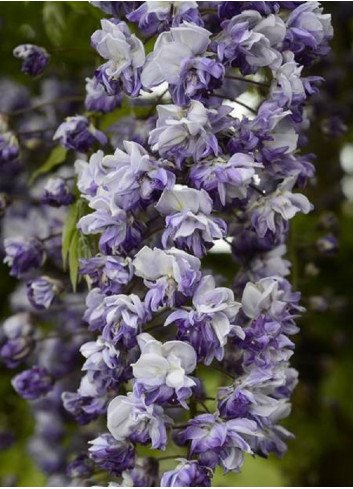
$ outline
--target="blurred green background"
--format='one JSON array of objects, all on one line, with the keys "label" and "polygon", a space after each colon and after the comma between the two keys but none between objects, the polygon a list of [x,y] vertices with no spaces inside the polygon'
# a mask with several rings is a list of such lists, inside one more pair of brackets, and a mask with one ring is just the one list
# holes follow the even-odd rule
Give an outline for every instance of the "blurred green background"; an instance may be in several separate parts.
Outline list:
[{"label": "blurred green background", "polygon": [[[293,396],[293,412],[285,424],[297,437],[289,443],[289,450],[281,461],[272,456],[269,460],[248,457],[241,474],[224,475],[218,472],[213,485],[226,486],[353,486],[353,475],[350,452],[353,440],[353,240],[353,55],[352,51],[353,31],[353,2],[323,2],[324,10],[332,14],[335,33],[331,55],[319,65],[314,66],[312,71],[327,78],[322,93],[316,100],[313,113],[316,119],[309,133],[309,144],[305,151],[316,153],[317,181],[307,191],[315,205],[315,211],[311,215],[296,219],[292,228],[289,253],[293,264],[293,280],[297,289],[303,292],[302,304],[309,310],[300,321],[301,332],[295,339],[297,347],[292,363],[300,371],[300,382]],[[62,79],[78,80],[84,91],[84,77],[92,71],[95,63],[95,55],[88,52],[90,35],[97,28],[101,12],[85,2],[0,2],[0,43],[2,52],[0,78],[7,77],[27,85],[35,94],[38,84],[19,72],[19,62],[12,57],[12,49],[20,43],[29,42],[45,46],[51,51],[56,50],[55,62],[50,65],[50,73]],[[12,390],[10,380],[14,373],[0,366],[0,431],[9,428],[15,435],[15,441],[10,448],[0,452],[0,486],[44,486],[46,481],[25,453],[26,438],[31,434],[32,425],[26,404]],[[15,284],[8,279],[8,269],[0,265],[1,318],[8,314],[7,298]],[[321,255],[317,240],[329,234],[339,235],[339,251],[332,256]],[[336,117],[340,117],[348,128],[342,137],[332,138],[327,128],[334,123]],[[227,267],[227,255],[218,258]]]}]

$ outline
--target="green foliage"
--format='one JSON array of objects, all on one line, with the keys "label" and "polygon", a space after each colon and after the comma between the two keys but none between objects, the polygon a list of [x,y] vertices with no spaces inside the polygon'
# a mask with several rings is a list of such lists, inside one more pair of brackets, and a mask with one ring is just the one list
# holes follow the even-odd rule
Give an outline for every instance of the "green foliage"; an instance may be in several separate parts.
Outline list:
[{"label": "green foliage", "polygon": [[76,291],[77,282],[79,266],[79,260],[80,256],[79,251],[79,240],[80,234],[78,230],[75,230],[73,233],[69,248],[69,266],[70,278],[73,290]]},{"label": "green foliage", "polygon": [[[29,485],[32,487],[45,487],[45,481],[46,477],[44,475],[34,464],[30,457],[25,452],[25,444],[23,443],[16,443],[12,448],[1,454],[0,471],[0,482],[4,488],[4,486],[28,487]],[[13,484],[13,476],[15,479],[15,484]],[[27,413],[26,417],[30,417]]]},{"label": "green foliage", "polygon": [[63,42],[63,37],[65,26],[65,3],[58,1],[59,2],[45,1],[42,12],[44,27],[45,25],[45,30],[48,37],[54,45],[58,45]]},{"label": "green foliage", "polygon": [[[71,8],[74,12],[81,15],[87,13],[86,3],[85,2],[77,1],[66,1],[65,4]],[[99,15],[100,18],[99,9],[97,12]]]},{"label": "green foliage", "polygon": [[151,110],[151,107],[132,107],[127,99],[125,100],[121,107],[110,113],[106,114],[100,118],[100,126],[101,130],[109,132],[109,127],[123,118],[129,116],[141,118],[147,117]]},{"label": "green foliage", "polygon": [[84,200],[79,199],[70,206],[66,218],[63,228],[62,239],[62,258],[64,270],[69,265],[70,278],[73,290],[75,291],[77,286],[79,266],[80,259],[93,256],[93,250],[95,246],[95,243],[87,237],[81,234],[77,227],[78,220],[89,212],[87,204]]},{"label": "green foliage", "polygon": [[63,228],[62,237],[62,256],[63,266],[65,270],[66,268],[68,255],[74,235],[76,231],[76,224],[78,220],[79,211],[78,210],[78,202],[74,202],[69,208]]},{"label": "green foliage", "polygon": [[[10,429],[15,437],[15,442],[13,446],[7,450],[0,452],[0,486],[26,486],[30,485],[40,487],[45,485],[45,477],[34,465],[30,457],[25,453],[27,438],[32,432],[33,428],[33,422],[30,415],[28,403],[19,397],[10,384],[10,380],[14,373],[8,370],[2,370],[0,365],[0,432],[4,429]],[[9,284],[4,280],[3,283]]]},{"label": "green foliage", "polygon": [[66,149],[61,146],[57,146],[50,152],[49,156],[42,166],[34,172],[29,180],[29,184],[31,184],[40,176],[48,173],[53,170],[62,163],[66,160],[67,153],[67,149]]},{"label": "green foliage", "polygon": [[[12,54],[14,48],[18,45],[24,43],[33,43],[45,47],[50,53],[52,58],[43,77],[57,76],[61,79],[79,78],[83,80],[85,76],[91,73],[99,62],[99,58],[90,45],[90,36],[99,26],[99,20],[102,16],[100,10],[87,2],[65,2],[61,1],[55,2],[39,2],[35,1],[15,3],[8,1],[0,2],[0,31],[2,55],[0,59],[1,73],[10,75],[12,79],[25,84],[33,93],[37,92],[40,82],[37,78],[33,79],[20,71],[20,61],[14,58]],[[81,88],[84,89],[84,80]]]},{"label": "green foliage", "polygon": [[249,455],[245,455],[245,461],[241,473],[230,473],[224,474],[222,470],[218,468],[215,473],[212,483],[213,487],[246,487],[250,486],[265,487],[281,487],[286,486],[288,482],[284,476],[280,469],[280,465],[277,460],[273,457],[269,459],[262,459],[258,457],[253,457]]},{"label": "green foliage", "polygon": [[62,255],[63,267],[66,269],[68,261],[71,284],[74,291],[76,290],[79,267],[79,260],[80,256],[79,245],[80,233],[77,227],[77,223],[80,217],[80,211],[82,207],[82,201],[80,199],[71,205],[67,214],[63,229],[62,238]]}]

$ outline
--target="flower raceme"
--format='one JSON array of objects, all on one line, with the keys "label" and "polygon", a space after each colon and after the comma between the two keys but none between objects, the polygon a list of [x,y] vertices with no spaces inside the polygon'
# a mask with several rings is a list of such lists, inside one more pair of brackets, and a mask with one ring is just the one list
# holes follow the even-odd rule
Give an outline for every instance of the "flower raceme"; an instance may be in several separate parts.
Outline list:
[{"label": "flower raceme", "polygon": [[[63,112],[53,137],[76,162],[55,167],[45,184],[28,191],[28,210],[9,205],[4,220],[5,260],[11,275],[23,281],[13,300],[15,311],[2,325],[0,355],[10,369],[26,363],[26,369],[13,378],[14,389],[31,402],[36,427],[31,450],[47,474],[64,477],[63,484],[100,484],[103,478],[113,486],[151,486],[174,487],[210,486],[216,466],[231,473],[240,471],[246,454],[266,456],[273,452],[281,456],[291,435],[280,423],[290,413],[290,396],[297,382],[297,372],[289,364],[295,346],[290,336],[299,332],[295,320],[304,311],[290,282],[291,262],[286,258],[290,220],[313,209],[305,194],[305,183],[315,175],[310,156],[301,153],[309,121],[307,107],[322,78],[305,75],[306,67],[327,53],[332,31],[329,17],[317,2],[197,2],[146,2],[90,2],[109,16],[92,35],[91,44],[103,63],[80,84],[86,89],[81,115],[76,109]],[[0,126],[0,172],[18,164],[22,156],[21,140],[2,122]],[[50,57],[43,48],[26,44],[14,50],[26,74],[41,75]],[[215,252],[220,242],[229,243],[235,271],[219,267]],[[62,260],[68,246],[71,281],[77,272],[85,279],[73,293]],[[251,106],[238,110],[244,103],[237,98],[250,87],[259,91]],[[328,235],[317,247],[328,253],[334,244]],[[175,467],[167,471],[163,461],[171,457],[177,460]],[[68,423],[63,408],[78,424],[76,431]],[[8,233],[10,220],[23,234]],[[75,433],[71,449],[60,445]],[[219,384],[213,391],[208,381],[210,374]],[[53,323],[54,334],[43,335]],[[68,480],[60,471],[67,465]],[[79,427],[92,422],[86,431]],[[87,432],[92,438],[87,446]]]}]

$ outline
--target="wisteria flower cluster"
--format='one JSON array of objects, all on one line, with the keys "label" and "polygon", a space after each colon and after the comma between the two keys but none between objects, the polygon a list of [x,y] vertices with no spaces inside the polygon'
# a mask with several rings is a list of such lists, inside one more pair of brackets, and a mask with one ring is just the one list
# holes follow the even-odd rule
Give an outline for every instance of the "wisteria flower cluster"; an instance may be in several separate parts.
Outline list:
[{"label": "wisteria flower cluster", "polygon": [[[297,382],[297,372],[289,364],[295,346],[291,337],[299,331],[295,320],[304,310],[290,281],[291,264],[286,257],[291,218],[311,211],[312,205],[301,190],[315,174],[310,155],[302,154],[310,119],[306,106],[322,80],[319,76],[305,76],[306,67],[329,52],[328,43],[333,34],[330,19],[317,2],[90,2],[107,14],[91,37],[91,46],[102,60],[86,83],[85,105],[64,107],[52,116],[56,130],[46,135],[62,158],[60,166],[25,190],[29,202],[5,204],[3,223],[5,262],[20,284],[12,299],[13,314],[3,323],[0,355],[9,368],[27,365],[12,381],[14,389],[30,402],[36,428],[28,448],[43,470],[62,485],[96,485],[103,480],[114,486],[152,486],[175,487],[210,486],[216,466],[235,473],[241,470],[245,455],[283,454],[292,435],[280,423],[290,412],[290,396]],[[1,172],[21,172],[20,144],[12,127],[4,117],[0,137]],[[27,44],[16,48],[13,55],[22,60],[22,70],[32,76],[44,73],[50,56],[44,48]],[[234,271],[232,281],[210,264],[220,243],[224,243],[233,259]],[[23,192],[23,179],[14,190],[7,186],[6,195]],[[244,106],[243,96],[250,93],[253,107]],[[209,389],[210,378],[219,383],[216,391]],[[63,442],[74,432],[72,445]],[[10,114],[19,108],[9,107],[4,112]]]}]

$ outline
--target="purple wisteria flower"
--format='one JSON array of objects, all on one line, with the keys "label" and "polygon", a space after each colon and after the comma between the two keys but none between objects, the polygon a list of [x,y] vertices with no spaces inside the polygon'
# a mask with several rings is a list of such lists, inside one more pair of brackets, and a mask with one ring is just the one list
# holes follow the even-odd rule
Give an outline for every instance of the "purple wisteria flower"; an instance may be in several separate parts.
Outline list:
[{"label": "purple wisteria flower", "polygon": [[87,259],[81,259],[80,273],[89,277],[91,285],[94,287],[98,287],[103,290],[110,291],[113,293],[121,293],[122,285],[129,283],[133,276],[133,269],[130,257],[123,258],[119,256],[114,256],[98,254],[97,256]]},{"label": "purple wisteria flower", "polygon": [[28,74],[32,76],[36,76],[41,74],[45,69],[49,61],[49,55],[47,51],[42,47],[37,46],[32,44],[23,44],[16,47],[13,52],[14,56],[22,61],[21,71]]},{"label": "purple wisteria flower", "polygon": [[99,83],[97,79],[95,77],[91,78],[86,78],[86,87],[85,108],[89,111],[94,111],[98,112],[107,113],[111,112],[122,104],[122,94],[118,93],[113,95],[109,95],[105,90],[103,85]]},{"label": "purple wisteria flower", "polygon": [[125,470],[133,468],[134,464],[135,452],[133,445],[131,443],[124,441],[118,441],[112,437],[109,433],[105,433],[90,442],[89,455],[98,467],[104,470],[108,470],[112,475],[120,475]]},{"label": "purple wisteria flower", "polygon": [[230,125],[230,119],[228,116],[232,109],[225,105],[221,106],[217,109],[209,109],[203,105],[200,101],[192,100],[189,106],[185,108],[174,105],[157,105],[158,117],[156,128],[150,133],[149,143],[153,151],[157,151],[163,157],[169,157],[173,158],[179,167],[187,157],[192,156],[195,162],[207,157],[208,155],[212,154],[217,156],[219,152],[219,146],[216,134]]},{"label": "purple wisteria flower", "polygon": [[194,460],[178,459],[179,463],[175,469],[164,473],[161,480],[161,487],[211,487],[211,471],[206,467]]},{"label": "purple wisteria flower", "polygon": [[199,259],[183,251],[176,248],[171,248],[164,251],[157,248],[150,249],[149,247],[145,246],[137,253],[133,263],[135,275],[143,278],[145,284],[149,289],[146,295],[145,300],[146,305],[153,311],[165,306],[173,307],[178,300],[177,296],[178,292],[186,296],[191,296],[201,275],[199,270],[201,265]]},{"label": "purple wisteria flower", "polygon": [[44,187],[44,193],[42,198],[42,202],[55,207],[59,207],[63,205],[69,205],[74,201],[74,197],[68,185],[67,181],[59,177],[54,178],[49,178]]},{"label": "purple wisteria flower", "polygon": [[0,350],[0,355],[2,359],[9,368],[14,368],[16,367],[29,356],[33,349],[35,344],[34,339],[34,329],[29,313],[18,313],[6,319],[3,324],[1,329],[5,338]]},{"label": "purple wisteria flower", "polygon": [[95,330],[100,331],[104,328],[105,324],[105,306],[104,302],[105,294],[98,287],[94,287],[87,295],[86,300],[86,310],[84,314],[83,319],[89,324],[89,329],[93,331]]},{"label": "purple wisteria flower", "polygon": [[136,344],[136,337],[140,332],[142,325],[149,319],[149,315],[144,304],[137,295],[133,294],[129,295],[122,294],[106,295],[102,294],[98,288],[90,290],[86,303],[88,308],[84,317],[90,326],[92,330],[96,329],[102,332],[103,337],[106,341],[111,342],[115,345],[120,343],[129,348]]},{"label": "purple wisteria flower", "polygon": [[[91,341],[82,345],[80,349],[81,353],[86,359],[82,369],[86,374],[87,382],[99,385],[100,395],[106,394],[109,390],[116,388],[117,383],[127,381],[133,377],[132,372],[131,365],[138,357],[137,347],[127,349],[119,345],[115,345],[101,336],[95,341]],[[83,392],[85,386],[80,386],[80,392]]]},{"label": "purple wisteria flower", "polygon": [[10,131],[0,132],[0,165],[16,161],[18,160],[20,152],[19,149],[19,143],[17,138],[14,133]]},{"label": "purple wisteria flower", "polygon": [[109,95],[116,95],[122,87],[127,94],[133,96],[137,96],[141,90],[140,72],[145,60],[145,53],[144,46],[140,39],[130,32],[128,25],[124,22],[105,19],[101,19],[101,25],[102,29],[95,31],[91,37],[91,41],[92,45],[102,57],[109,60],[98,68],[95,75],[98,81],[102,84]]},{"label": "purple wisteria flower", "polygon": [[138,336],[137,340],[141,351],[141,355],[137,362],[132,365],[135,381],[135,391],[138,395],[145,394],[146,402],[148,405],[152,402],[162,402],[178,400],[183,407],[187,408],[185,400],[191,396],[192,392],[192,388],[196,386],[196,381],[187,375],[191,373],[195,370],[197,357],[194,349],[190,344],[180,341],[170,341],[163,344],[155,340],[152,336],[147,333],[143,333]]},{"label": "purple wisteria flower", "polygon": [[101,396],[96,393],[94,397],[87,395],[82,395],[78,392],[67,392],[62,392],[62,402],[64,409],[70,413],[75,419],[78,424],[85,425],[95,419],[100,415],[105,414],[107,409],[107,401],[106,396]]},{"label": "purple wisteria flower", "polygon": [[[290,398],[299,376],[289,363],[295,347],[292,336],[300,331],[295,322],[305,309],[299,304],[300,292],[292,290],[287,245],[292,218],[313,208],[302,190],[315,175],[312,155],[302,153],[312,117],[309,100],[323,80],[313,72],[308,76],[306,67],[326,54],[332,33],[330,18],[316,2],[146,2],[90,2],[112,17],[103,19],[91,38],[92,47],[105,61],[85,79],[84,115],[69,101],[80,93],[74,82],[50,80],[39,86],[33,107],[28,94],[5,87],[11,96],[2,112],[24,111],[24,119],[0,118],[0,168],[4,174],[0,196],[5,257],[11,275],[22,280],[9,300],[12,314],[0,328],[0,356],[10,369],[25,361],[28,369],[12,378],[14,389],[30,402],[34,426],[28,452],[49,477],[47,485],[98,484],[114,475],[111,487],[209,487],[215,470],[239,472],[246,455],[282,455],[292,434],[280,425],[290,412]],[[60,120],[52,142],[80,154],[72,166],[72,154],[41,184],[29,189],[18,156],[25,162],[33,147],[38,155],[47,138],[22,134],[54,125]],[[38,46],[24,45],[15,49],[26,73],[41,74],[50,55]],[[328,255],[337,248],[336,233],[325,225],[315,247]],[[325,309],[324,301],[314,296],[308,301],[312,308]],[[216,251],[226,242],[230,248],[226,262]],[[164,460],[172,456],[177,460],[175,469],[166,471]],[[72,428],[74,423],[88,426],[81,430]],[[233,275],[227,260],[235,260]],[[212,386],[207,383],[212,368]]]},{"label": "purple wisteria flower", "polygon": [[154,47],[154,51],[148,56],[141,76],[141,80],[144,87],[149,88],[159,85],[165,81],[168,82],[173,99],[178,105],[184,105],[193,99],[199,98],[211,90],[220,86],[225,71],[222,63],[205,55],[211,33],[205,29],[194,24],[185,22],[177,27],[172,27],[170,31],[162,33],[158,38]]},{"label": "purple wisteria flower", "polygon": [[144,2],[139,7],[128,14],[127,17],[131,22],[137,23],[139,28],[145,35],[149,36],[155,33],[163,30],[167,30],[170,25],[175,26],[179,25],[183,20],[192,23],[191,25],[202,25],[202,20],[199,13],[197,2],[191,1],[169,1],[157,3],[148,1],[150,2]]},{"label": "purple wisteria flower", "polygon": [[158,161],[153,160],[144,148],[138,144],[133,142],[123,141],[124,151],[117,149],[113,155],[107,155],[103,158],[102,163],[106,174],[101,179],[101,186],[106,190],[114,193],[114,204],[125,210],[137,209],[139,205],[148,203],[154,192],[160,193],[164,188],[171,188],[175,181],[175,177],[172,172],[161,167]]},{"label": "purple wisteria flower", "polygon": [[235,325],[235,319],[240,308],[241,304],[235,301],[233,291],[224,287],[215,287],[215,281],[213,277],[209,275],[203,277],[195,291],[192,301],[193,305],[193,309],[189,310],[181,309],[175,311],[166,320],[165,325],[175,323],[178,328],[178,339],[185,341],[189,341],[197,353],[198,361],[203,361],[207,366],[215,359],[222,360],[224,355],[224,347],[227,342],[227,337],[231,333],[241,338],[246,337],[240,326]]},{"label": "purple wisteria flower", "polygon": [[137,295],[133,294],[127,295],[119,294],[105,297],[104,302],[105,311],[104,315],[105,319],[105,325],[102,332],[103,338],[114,343],[121,343],[128,348],[135,345],[136,341],[136,336],[140,333],[142,325],[148,320],[149,316],[147,311],[143,303]]},{"label": "purple wisteria flower", "polygon": [[92,156],[89,163],[78,161],[79,176],[78,187],[85,192],[90,206],[95,212],[83,217],[79,223],[80,229],[86,234],[96,234],[101,233],[100,244],[101,251],[109,253],[114,250],[124,249],[128,250],[140,244],[144,227],[143,223],[137,221],[133,212],[137,212],[141,206],[147,205],[154,196],[159,196],[163,189],[172,187],[176,179],[172,172],[161,167],[159,163],[152,159],[143,147],[136,143],[130,142],[124,142],[124,151],[117,149],[113,155],[107,155],[103,157],[100,153]]},{"label": "purple wisteria flower", "polygon": [[137,247],[142,241],[143,224],[137,221],[134,216],[118,206],[115,200],[120,195],[116,195],[100,187],[98,194],[90,201],[89,205],[95,212],[82,217],[78,224],[79,229],[85,234],[101,234],[99,242],[99,249],[104,254],[118,254],[122,250],[130,251],[132,249]]},{"label": "purple wisteria flower", "polygon": [[333,37],[333,29],[331,23],[331,18],[330,14],[322,14],[322,9],[317,1],[308,3],[306,2],[298,6],[289,16],[287,22],[287,32],[285,38],[285,44],[287,48],[294,52],[297,61],[304,65],[312,62],[317,56],[327,54],[329,50],[328,41]]},{"label": "purple wisteria flower", "polygon": [[193,189],[183,186],[176,185],[172,190],[165,190],[155,207],[160,214],[166,217],[166,229],[163,234],[162,239],[162,244],[166,249],[172,242],[179,248],[192,251],[196,256],[200,258],[205,254],[206,250],[212,247],[215,240],[222,239],[226,232],[226,224],[222,219],[210,216],[212,211],[213,204],[211,199],[206,191]]},{"label": "purple wisteria flower", "polygon": [[213,197],[216,202],[220,202],[222,207],[236,199],[242,199],[246,197],[247,193],[247,188],[254,178],[257,169],[262,167],[261,163],[255,162],[252,154],[239,153],[235,153],[228,159],[223,156],[203,161],[191,168],[190,175],[190,179],[193,185],[199,189],[203,188]]},{"label": "purple wisteria flower", "polygon": [[[283,258],[287,251],[286,245],[282,244],[268,251],[264,250],[263,252],[259,251],[257,255],[249,261],[249,270],[251,270],[251,278],[257,280],[268,277],[275,276],[284,277],[290,274],[290,261]],[[244,276],[248,277],[246,283],[250,279],[246,271]]]},{"label": "purple wisteria flower", "polygon": [[263,144],[263,158],[270,161],[277,153],[284,154],[288,154],[292,152],[296,149],[298,142],[298,135],[295,129],[293,120],[291,117],[291,112],[280,107],[277,101],[268,100],[264,102],[259,108],[258,112],[251,124],[252,130]]},{"label": "purple wisteria flower", "polygon": [[144,396],[138,397],[134,394],[130,392],[127,396],[118,396],[109,403],[107,414],[107,425],[110,432],[116,440],[123,440],[127,438],[134,442],[145,444],[151,442],[152,448],[165,450],[167,439],[166,425],[169,425],[173,421],[164,412],[163,408],[157,404],[151,404],[147,405]]},{"label": "purple wisteria flower", "polygon": [[97,142],[102,145],[107,144],[107,138],[105,134],[94,127],[86,117],[82,116],[76,116],[72,117],[69,117],[59,126],[54,135],[53,139],[58,140],[63,147],[84,153],[88,152],[93,146]]},{"label": "purple wisteria flower", "polygon": [[30,281],[27,284],[27,292],[28,298],[32,306],[38,309],[49,309],[55,298],[63,289],[63,284],[59,281],[46,276],[43,276]]},{"label": "purple wisteria flower", "polygon": [[306,99],[305,79],[301,78],[301,75],[303,67],[296,64],[294,57],[294,55],[291,51],[283,53],[283,64],[274,72],[274,76],[271,87],[271,95],[273,100],[276,100],[281,107],[289,107],[292,105],[301,103]]},{"label": "purple wisteria flower", "polygon": [[264,237],[269,232],[281,234],[286,228],[289,220],[291,219],[299,212],[306,214],[312,210],[312,206],[306,196],[298,193],[292,193],[291,190],[293,186],[293,179],[291,178],[279,185],[277,189],[274,193],[259,200],[254,206],[251,219],[253,228],[255,229],[259,237]]},{"label": "purple wisteria flower", "polygon": [[33,400],[45,395],[53,388],[53,380],[49,373],[42,367],[36,366],[32,368],[24,371],[16,376],[12,380],[12,384],[17,393],[23,397],[24,399]]},{"label": "purple wisteria flower", "polygon": [[203,28],[190,23],[184,23],[177,27],[172,27],[170,31],[162,33],[158,38],[154,47],[154,51],[148,57],[142,73],[142,82],[148,89],[165,81],[172,85],[176,85],[180,79],[181,67],[182,61],[186,58],[191,58],[201,54],[205,53],[209,43],[210,32]]},{"label": "purple wisteria flower", "polygon": [[10,274],[17,277],[21,277],[31,270],[39,267],[44,263],[46,256],[44,248],[41,242],[34,238],[20,238],[9,238],[4,241],[6,255],[4,261],[11,269]]},{"label": "purple wisteria flower", "polygon": [[178,443],[184,444],[190,441],[190,454],[197,454],[201,464],[212,469],[219,465],[223,468],[225,472],[232,471],[239,471],[243,463],[243,452],[252,453],[248,439],[254,437],[261,437],[261,433],[258,431],[257,424],[253,421],[241,418],[225,421],[210,414],[204,414],[196,417],[189,422],[189,426],[177,434],[177,439]]},{"label": "purple wisteria flower", "polygon": [[78,177],[77,186],[84,198],[88,200],[97,194],[97,188],[101,185],[103,177],[106,175],[107,171],[103,164],[103,160],[104,154],[102,150],[98,150],[98,151],[92,154],[88,161],[79,159],[75,161],[75,167],[76,173]]},{"label": "purple wisteria flower", "polygon": [[338,241],[336,237],[332,235],[328,235],[320,238],[316,241],[316,246],[320,253],[324,255],[330,256],[335,254],[337,252],[338,248]]},{"label": "purple wisteria flower", "polygon": [[89,3],[96,7],[101,9],[105,13],[118,18],[127,14],[133,10],[133,9],[139,5],[139,1],[124,1],[120,2],[112,1],[96,1],[90,0]]},{"label": "purple wisteria flower", "polygon": [[287,303],[294,302],[297,297],[291,293],[288,287],[288,282],[276,276],[274,277],[267,277],[263,278],[256,283],[248,282],[244,289],[242,299],[242,308],[247,317],[254,319],[264,312],[274,318],[279,317],[287,305]]},{"label": "purple wisteria flower", "polygon": [[222,21],[222,31],[216,38],[213,44],[213,48],[217,53],[219,59],[227,65],[238,67],[244,75],[256,72],[259,67],[268,67],[272,69],[276,69],[280,67],[282,59],[281,54],[278,49],[286,34],[286,27],[282,19],[278,15],[271,14],[264,18],[257,10],[246,10],[236,15],[229,20]]}]

